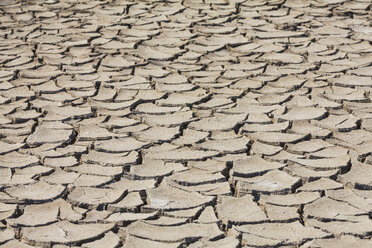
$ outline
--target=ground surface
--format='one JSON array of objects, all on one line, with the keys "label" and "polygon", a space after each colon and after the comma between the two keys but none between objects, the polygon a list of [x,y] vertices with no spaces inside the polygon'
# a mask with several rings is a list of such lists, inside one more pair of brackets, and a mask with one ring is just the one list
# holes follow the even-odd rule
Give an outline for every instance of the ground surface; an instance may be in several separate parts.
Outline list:
[{"label": "ground surface", "polygon": [[371,247],[372,175],[372,55],[371,0],[267,1],[222,0],[118,1],[18,1],[1,0],[0,10],[0,247],[106,247],[163,247],[167,248],[234,247]]}]

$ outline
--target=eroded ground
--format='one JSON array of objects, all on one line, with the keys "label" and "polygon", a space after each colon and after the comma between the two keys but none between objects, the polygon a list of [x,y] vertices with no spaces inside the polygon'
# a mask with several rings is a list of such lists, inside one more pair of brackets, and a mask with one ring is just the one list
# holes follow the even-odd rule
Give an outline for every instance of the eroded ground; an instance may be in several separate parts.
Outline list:
[{"label": "eroded ground", "polygon": [[22,1],[1,0],[0,24],[0,246],[9,248],[44,247],[62,248],[67,247],[163,247],[167,248],[236,247],[371,247],[372,175],[372,105],[371,101],[372,71],[371,0],[263,1],[226,0],[112,1]]}]

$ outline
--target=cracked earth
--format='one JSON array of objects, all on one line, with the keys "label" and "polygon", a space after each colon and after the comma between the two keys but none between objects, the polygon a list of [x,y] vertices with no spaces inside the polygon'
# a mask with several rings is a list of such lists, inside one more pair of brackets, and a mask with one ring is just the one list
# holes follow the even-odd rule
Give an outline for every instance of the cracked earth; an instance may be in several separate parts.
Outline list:
[{"label": "cracked earth", "polygon": [[151,0],[145,1],[1,0],[0,9],[0,247],[9,248],[43,247],[48,248],[84,247],[111,248],[183,247],[198,248],[299,247],[303,248],[330,247],[361,248],[372,247],[372,103],[371,98],[372,76],[372,13],[370,0]]}]

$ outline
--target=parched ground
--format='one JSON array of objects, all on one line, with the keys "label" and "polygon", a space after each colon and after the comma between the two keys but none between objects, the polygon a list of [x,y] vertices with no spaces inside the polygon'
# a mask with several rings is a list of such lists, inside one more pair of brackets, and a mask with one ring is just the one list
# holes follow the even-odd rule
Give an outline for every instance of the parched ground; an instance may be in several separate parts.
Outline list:
[{"label": "parched ground", "polygon": [[77,1],[73,0],[0,0],[0,248],[46,247],[51,248],[83,247],[88,248],[165,248],[312,247],[363,248],[372,247],[372,101],[372,19],[371,0],[183,0],[136,1],[130,0]]}]

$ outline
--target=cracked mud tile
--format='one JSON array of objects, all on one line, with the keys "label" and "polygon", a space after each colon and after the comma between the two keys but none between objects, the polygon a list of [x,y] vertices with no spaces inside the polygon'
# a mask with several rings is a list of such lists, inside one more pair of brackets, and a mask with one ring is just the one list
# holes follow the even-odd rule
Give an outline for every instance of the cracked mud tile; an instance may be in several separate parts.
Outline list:
[{"label": "cracked mud tile", "polygon": [[85,174],[81,174],[72,184],[75,186],[80,187],[100,187],[109,183],[113,180],[111,177],[104,176],[90,175]]},{"label": "cracked mud tile", "polygon": [[215,223],[220,224],[220,220],[216,217],[216,215],[212,206],[207,206],[201,213],[198,218],[195,222],[195,223],[208,224]]},{"label": "cracked mud tile", "polygon": [[18,143],[13,143],[15,144],[8,143],[1,141],[0,142],[0,155],[3,155],[10,152],[18,150],[18,149],[23,147],[26,144]]},{"label": "cracked mud tile", "polygon": [[290,129],[293,133],[300,134],[309,134],[314,138],[321,138],[321,139],[329,137],[332,133],[333,132],[329,130],[321,127],[316,126],[310,123],[309,121],[305,120],[303,121],[293,121]]},{"label": "cracked mud tile", "polygon": [[323,170],[311,169],[301,165],[295,164],[291,165],[290,165],[283,170],[293,176],[301,177],[304,183],[305,182],[310,182],[323,178],[336,178],[337,176],[340,172],[338,169],[328,170]]},{"label": "cracked mud tile", "polygon": [[27,185],[17,186],[13,186],[5,190],[6,193],[20,201],[40,202],[44,202],[53,200],[60,197],[65,191],[65,187],[60,185],[51,185],[47,183],[43,182],[38,182],[33,184]]},{"label": "cracked mud tile", "polygon": [[178,173],[176,173],[170,177],[166,178],[166,183],[167,182],[169,186],[183,190],[189,192],[198,192],[204,195],[208,195],[212,196],[217,195],[231,195],[230,186],[226,181],[226,178],[220,173],[212,173],[205,171],[200,171],[195,169],[191,169]]},{"label": "cracked mud tile", "polygon": [[228,139],[223,139],[217,140],[213,139],[209,139],[194,145],[195,147],[207,150],[217,151],[221,153],[221,154],[228,153],[242,153],[246,151],[247,151],[248,147],[247,147],[249,140],[249,139],[245,137],[240,137],[242,138]]},{"label": "cracked mud tile", "polygon": [[331,237],[331,234],[315,228],[311,227],[306,227],[299,223],[301,222],[293,222],[291,223],[274,223],[252,224],[239,226],[235,226],[234,229],[247,235],[245,238],[246,245],[257,246],[271,246],[275,247],[277,245],[294,245],[294,246],[302,244],[305,241],[310,239]]},{"label": "cracked mud tile", "polygon": [[169,128],[171,127],[149,127],[151,128],[138,132],[134,132],[132,135],[136,138],[141,141],[148,142],[152,142],[156,143],[161,142],[169,142],[174,139],[179,135],[179,127]]},{"label": "cracked mud tile", "polygon": [[281,169],[282,168],[286,166],[287,165],[282,163],[276,162],[268,161],[259,157],[260,156],[250,156],[246,158],[247,159],[234,161],[233,164],[232,168],[230,171],[230,176],[235,177],[245,177],[249,178],[261,175],[271,170]]},{"label": "cracked mud tile", "polygon": [[156,212],[148,213],[136,213],[130,212],[118,213],[114,213],[109,216],[103,220],[103,222],[107,222],[114,223],[119,226],[126,226],[130,223],[142,220],[153,219],[159,214],[155,211]]},{"label": "cracked mud tile", "polygon": [[210,238],[208,239],[221,237],[224,234],[219,230],[217,225],[213,224],[196,224],[192,223],[179,226],[171,227],[158,227],[146,224],[143,222],[136,222],[127,227],[126,232],[130,235],[153,241],[172,243],[179,242],[187,242],[199,239],[203,237]]},{"label": "cracked mud tile", "polygon": [[188,219],[189,218],[177,218],[165,216],[161,216],[156,219],[152,220],[151,219],[147,220],[143,220],[143,222],[151,225],[158,226],[177,226],[182,225],[187,223]]},{"label": "cracked mud tile", "polygon": [[77,187],[72,190],[67,199],[75,205],[80,206],[85,206],[91,208],[98,208],[110,203],[114,203],[118,201],[126,194],[126,190],[116,189],[101,188],[85,187]]},{"label": "cracked mud tile", "polygon": [[102,176],[106,176],[113,177],[120,175],[123,173],[123,169],[120,167],[101,166],[96,164],[89,164],[83,163],[78,165],[64,169],[67,171],[71,171],[76,172],[80,174],[82,173],[87,174]]},{"label": "cracked mud tile", "polygon": [[372,86],[372,82],[371,78],[367,77],[363,77],[352,75],[342,75],[341,77],[332,79],[330,80],[334,85],[338,86],[349,87],[353,88],[359,86]]},{"label": "cracked mud tile", "polygon": [[16,173],[19,171],[15,172],[12,172],[12,170],[8,168],[3,168],[1,169],[0,170],[0,178],[3,182],[3,187],[6,186],[23,185],[32,183],[36,182],[31,178],[33,177],[26,174]]},{"label": "cracked mud tile", "polygon": [[204,196],[196,192],[189,193],[181,190],[170,187],[166,185],[161,185],[154,189],[147,190],[147,203],[149,204],[142,207],[143,209],[176,210],[188,209],[208,204],[214,200],[214,197],[210,196]]},{"label": "cracked mud tile", "polygon": [[193,111],[185,111],[183,112],[177,112],[169,114],[157,115],[149,115],[151,114],[146,115],[142,115],[142,121],[146,124],[152,126],[160,126],[173,127],[177,127],[181,125],[186,124],[196,119],[193,115]]},{"label": "cracked mud tile", "polygon": [[344,248],[352,246],[352,247],[359,248],[367,247],[372,245],[372,244],[371,240],[366,239],[362,239],[351,235],[343,235],[341,236],[336,238],[324,239],[316,239],[308,242],[301,246],[301,248],[320,247],[326,247],[333,248],[340,247]]},{"label": "cracked mud tile", "polygon": [[[147,90],[151,89],[150,81],[142,77],[138,76],[133,76],[135,77],[130,77],[122,78],[118,77],[118,79],[114,78],[117,80],[121,80],[118,82],[114,82],[107,84],[108,88],[113,86],[121,91],[128,90]],[[118,94],[115,99],[119,99],[117,100],[118,102],[121,98],[123,96]]]},{"label": "cracked mud tile", "polygon": [[257,97],[258,102],[262,105],[266,106],[273,105],[278,105],[282,104],[290,99],[290,95],[288,94],[278,94],[270,93],[266,93]]},{"label": "cracked mud tile", "polygon": [[118,181],[107,185],[107,187],[113,189],[126,190],[129,192],[139,192],[155,188],[156,183],[158,182],[154,179],[146,179],[136,180],[128,179],[123,177]]},{"label": "cracked mud tile", "polygon": [[155,247],[174,248],[178,248],[183,243],[181,242],[174,242],[170,243],[154,241],[150,239],[145,239],[141,237],[138,237],[134,235],[127,234],[127,237],[124,244],[123,248],[140,247]]},{"label": "cracked mud tile", "polygon": [[129,152],[135,150],[137,150],[149,145],[149,143],[147,142],[143,142],[139,141],[134,138],[130,137],[125,137],[127,138],[122,138],[109,140],[99,141],[94,142],[95,149],[99,152],[114,153],[118,153]]},{"label": "cracked mud tile", "polygon": [[321,196],[319,192],[298,192],[298,193],[282,195],[262,195],[259,201],[260,203],[264,205],[269,204],[279,206],[283,206],[287,207],[298,206],[308,204],[320,198]]},{"label": "cracked mud tile", "polygon": [[68,156],[66,157],[46,157],[43,162],[44,165],[50,167],[58,168],[58,167],[62,168],[66,167],[70,167],[74,166],[78,164],[78,162],[76,158],[72,156]]},{"label": "cracked mud tile", "polygon": [[206,118],[193,122],[188,125],[188,129],[189,128],[200,131],[229,131],[234,129],[238,124],[238,123],[244,121],[246,118],[246,114],[241,114],[243,115],[222,115]]},{"label": "cracked mud tile", "polygon": [[256,141],[251,145],[250,152],[250,154],[253,155],[257,155],[272,156],[278,154],[281,150],[282,152],[283,148],[278,146],[273,146]]},{"label": "cracked mud tile", "polygon": [[232,195],[230,186],[228,182],[219,182],[212,184],[203,184],[188,186],[177,184],[173,182],[168,183],[171,187],[175,188],[180,189],[187,192],[197,192],[203,195],[208,196],[228,195]]},{"label": "cracked mud tile", "polygon": [[185,93],[177,93],[169,94],[167,98],[165,99],[160,99],[156,101],[156,105],[157,104],[161,106],[181,106],[197,104],[205,99],[208,96],[202,96],[196,95],[196,91],[194,96],[194,92],[191,92],[187,94]]},{"label": "cracked mud tile", "polygon": [[223,224],[228,225],[239,225],[251,223],[260,223],[268,221],[268,219],[266,215],[261,209],[253,200],[251,196],[246,196],[239,198],[232,197],[228,196],[221,196],[217,202],[216,210],[218,218],[221,219]]},{"label": "cracked mud tile", "polygon": [[178,161],[186,161],[201,160],[213,157],[219,154],[219,152],[215,151],[208,151],[192,149],[185,147],[184,148],[180,148],[169,150],[162,151],[158,152],[150,152],[145,154],[145,157],[151,159],[169,161],[177,162]]},{"label": "cracked mud tile", "polygon": [[205,102],[192,106],[198,109],[206,110],[209,109],[228,108],[229,108],[234,105],[235,105],[233,101],[230,99],[223,97],[214,97],[212,98],[206,102]]},{"label": "cracked mud tile", "polygon": [[67,172],[63,170],[54,170],[56,171],[51,174],[42,178],[42,180],[48,183],[53,184],[59,184],[66,185],[74,182],[79,176],[79,174],[77,173],[71,172]]},{"label": "cracked mud tile", "polygon": [[[14,217],[18,208],[17,204],[12,204],[0,203],[0,220],[2,221],[8,218]],[[7,234],[7,233],[8,232],[4,233]]]},{"label": "cracked mud tile", "polygon": [[268,132],[258,131],[260,132],[248,133],[247,132],[247,136],[255,140],[257,140],[263,143],[267,143],[271,145],[279,145],[283,143],[295,143],[300,141],[305,140],[308,135],[293,134],[289,133],[273,132]]},{"label": "cracked mud tile", "polygon": [[[15,239],[14,239],[10,241],[9,241],[4,244],[2,244],[2,247],[9,248],[15,247],[24,248],[31,248],[36,246],[31,246],[21,242]],[[39,247],[41,246],[37,246],[35,247]]]},{"label": "cracked mud tile", "polygon": [[88,141],[103,140],[107,140],[113,138],[114,134],[107,130],[108,129],[98,127],[94,125],[80,125],[78,133],[77,141]]},{"label": "cracked mud tile", "polygon": [[202,239],[188,246],[188,247],[193,248],[203,248],[201,247],[210,248],[214,247],[227,248],[234,248],[239,247],[240,243],[239,240],[234,237],[224,237],[224,238],[216,240],[217,241],[211,241],[207,239]]},{"label": "cracked mud tile", "polygon": [[276,132],[285,131],[289,128],[290,124],[290,122],[286,121],[282,122],[272,123],[265,124],[247,123],[246,123],[242,126],[241,131],[243,132],[247,132],[251,133],[256,132]]},{"label": "cracked mud tile", "polygon": [[301,107],[294,106],[286,114],[277,116],[277,118],[285,120],[295,121],[298,120],[314,120],[312,119],[318,120],[323,118],[326,116],[327,112],[325,109],[321,108]]},{"label": "cracked mud tile", "polygon": [[140,196],[139,192],[130,192],[120,201],[114,204],[109,204],[107,209],[110,211],[115,212],[123,212],[121,211],[129,212],[133,212],[145,203],[143,201]]},{"label": "cracked mud tile", "polygon": [[14,239],[15,237],[15,232],[11,229],[10,228],[8,229],[2,230],[0,233],[0,244],[3,244],[9,241]]},{"label": "cracked mud tile", "polygon": [[65,106],[48,106],[46,109],[47,113],[50,114],[58,116],[61,118],[72,119],[82,119],[90,117],[94,116],[93,115],[92,108],[90,107],[83,107]]},{"label": "cracked mud tile", "polygon": [[48,225],[35,228],[24,228],[22,238],[24,241],[38,245],[42,245],[61,244],[76,244],[80,242],[85,242],[90,241],[96,239],[105,233],[114,228],[114,224],[74,224],[67,221],[60,221],[62,222],[55,223]]},{"label": "cracked mud tile", "polygon": [[93,150],[91,150],[86,154],[82,154],[81,158],[81,162],[83,162],[102,165],[103,166],[121,166],[128,167],[131,165],[136,163],[138,159],[138,153],[135,151],[120,153],[117,154],[115,153],[98,152]]},{"label": "cracked mud tile", "polygon": [[204,184],[211,184],[226,181],[225,177],[220,173],[211,173],[207,171],[203,171],[196,169],[191,169],[176,173],[168,177],[167,176],[167,181],[172,181],[175,183],[186,186],[194,186]]},{"label": "cracked mud tile", "polygon": [[206,171],[207,171],[211,173],[221,172],[225,170],[226,168],[226,162],[211,160],[213,159],[208,159],[204,161],[189,161],[187,164],[187,165],[190,169],[195,168],[199,170]]},{"label": "cracked mud tile", "polygon": [[[358,221],[359,216],[361,218],[368,216],[368,212],[359,209],[348,204],[348,203],[336,201],[326,197],[323,197],[311,203],[306,205],[304,208],[305,223],[307,218],[308,219],[314,218],[318,220],[326,222],[327,221],[353,221],[351,222]],[[322,209],[322,211],[318,210]],[[323,207],[328,206],[325,208]]]},{"label": "cracked mud tile", "polygon": [[301,158],[295,159],[292,158],[288,160],[307,167],[310,169],[319,170],[330,170],[335,169],[344,170],[350,167],[350,156],[344,156],[342,157],[331,158],[311,159],[299,159]]},{"label": "cracked mud tile", "polygon": [[295,207],[289,207],[277,206],[268,204],[264,207],[267,215],[271,222],[279,222],[288,223],[301,220],[300,219],[300,214],[298,213],[299,209]]},{"label": "cracked mud tile", "polygon": [[372,166],[368,164],[357,162],[353,163],[349,172],[345,174],[341,175],[339,175],[339,180],[346,185],[348,185],[349,184],[358,189],[366,190],[370,190],[372,186],[371,181]]},{"label": "cracked mud tile", "polygon": [[124,172],[124,176],[128,178],[137,179],[150,179],[152,178],[157,179],[162,178],[162,177],[171,175],[172,173],[182,171],[187,169],[182,164],[178,163],[165,163],[164,161],[160,160],[154,160],[148,159],[150,160],[145,160],[142,164],[134,166],[131,167],[129,172]]},{"label": "cracked mud tile", "polygon": [[209,133],[207,132],[194,130],[192,129],[187,128],[183,130],[183,134],[179,137],[173,140],[172,143],[176,145],[189,145],[197,143],[203,140],[208,137]]},{"label": "cracked mud tile", "polygon": [[181,111],[182,110],[187,111],[185,110],[189,110],[187,108],[177,107],[169,107],[159,106],[152,103],[145,103],[138,105],[136,108],[136,112],[146,114],[152,114],[156,115],[165,114],[169,114]]},{"label": "cracked mud tile", "polygon": [[296,192],[300,192],[304,191],[309,192],[319,191],[321,192],[327,190],[343,189],[344,185],[331,179],[322,177],[323,178],[321,178],[317,180],[305,183],[305,184],[297,189],[296,188]]},{"label": "cracked mud tile", "polygon": [[179,219],[185,219],[189,221],[195,219],[198,214],[202,211],[203,207],[201,206],[197,207],[193,207],[195,208],[176,210],[164,211],[163,215],[167,217],[169,217]]},{"label": "cracked mud tile", "polygon": [[110,232],[105,233],[103,237],[95,241],[86,243],[82,245],[82,247],[87,248],[97,248],[102,247],[113,248],[118,247],[121,243],[121,241],[118,235],[110,231]]},{"label": "cracked mud tile", "polygon": [[234,181],[237,181],[236,186],[238,196],[243,196],[247,194],[287,194],[292,193],[294,189],[298,187],[300,183],[300,178],[294,177],[282,171],[278,170],[272,170],[261,176],[257,176],[252,178],[234,177]]},{"label": "cracked mud tile", "polygon": [[286,148],[286,149],[288,152],[301,154],[306,153],[314,153],[321,150],[334,147],[332,144],[330,144],[327,142],[320,139],[312,139],[312,140],[300,142],[295,144],[288,144]]},{"label": "cracked mud tile", "polygon": [[352,130],[349,132],[334,132],[333,135],[338,141],[338,142],[342,142],[342,141],[349,145],[362,145],[363,143],[367,143],[371,140],[372,136],[372,133],[364,130]]},{"label": "cracked mud tile", "polygon": [[324,119],[319,121],[315,120],[312,120],[311,123],[322,128],[324,128],[341,132],[347,132],[354,129],[357,129],[357,126],[360,121],[360,119],[351,114],[347,115],[331,115]]},{"label": "cracked mud tile", "polygon": [[320,228],[321,229],[338,236],[343,235],[348,235],[363,236],[367,235],[367,233],[371,232],[370,221],[371,220],[367,217],[363,217],[363,216],[351,221],[332,221],[324,222],[314,219],[310,219],[306,221],[306,224],[310,227]]},{"label": "cracked mud tile", "polygon": [[14,219],[12,218],[8,219],[9,226],[18,227],[25,227],[42,226],[50,224],[56,222],[60,219],[66,219],[72,221],[76,221],[81,219],[82,215],[78,212],[73,210],[70,204],[66,202],[62,199],[59,199],[53,202],[36,205],[30,205],[25,207],[24,212],[20,217]]},{"label": "cracked mud tile", "polygon": [[368,199],[364,197],[359,195],[352,190],[348,189],[342,189],[338,190],[334,190],[326,191],[326,196],[330,198],[331,199],[339,201],[348,203],[349,205],[357,208],[361,210],[366,212],[370,212],[372,204],[370,203]]}]

